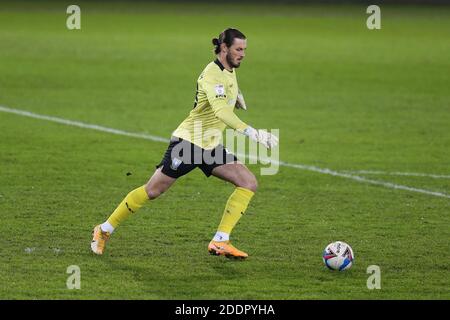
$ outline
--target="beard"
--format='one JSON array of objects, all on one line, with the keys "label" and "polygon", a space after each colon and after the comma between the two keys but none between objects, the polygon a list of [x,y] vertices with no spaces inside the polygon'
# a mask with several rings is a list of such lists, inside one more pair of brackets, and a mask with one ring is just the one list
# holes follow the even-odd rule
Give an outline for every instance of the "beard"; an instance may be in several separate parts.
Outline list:
[{"label": "beard", "polygon": [[227,63],[233,68],[239,68],[240,64],[240,62],[237,63],[239,64],[235,64],[232,60],[232,58],[230,54],[227,54],[226,57]]}]

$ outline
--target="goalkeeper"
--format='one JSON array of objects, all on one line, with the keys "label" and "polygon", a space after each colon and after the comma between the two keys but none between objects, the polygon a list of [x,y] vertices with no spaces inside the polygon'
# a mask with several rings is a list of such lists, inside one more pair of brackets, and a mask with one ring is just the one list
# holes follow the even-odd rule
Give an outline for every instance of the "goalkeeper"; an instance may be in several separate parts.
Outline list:
[{"label": "goalkeeper", "polygon": [[234,107],[246,109],[245,102],[241,93],[238,88],[235,69],[239,67],[245,55],[246,46],[246,37],[237,29],[228,28],[212,41],[215,48],[216,60],[208,64],[197,80],[197,89],[193,108],[188,116],[178,127],[174,132],[166,152],[153,175],[146,184],[130,192],[105,222],[96,226],[93,231],[93,238],[91,244],[92,251],[97,254],[103,254],[106,243],[116,228],[131,215],[138,211],[144,204],[157,198],[168,189],[180,177],[199,167],[207,177],[213,176],[234,184],[236,188],[229,198],[225,206],[222,218],[216,233],[208,246],[210,254],[242,259],[248,258],[248,254],[234,247],[230,241],[230,235],[234,227],[245,211],[257,188],[257,182],[253,173],[232,154],[227,151],[219,142],[224,129],[228,126],[269,148],[275,147],[278,142],[277,137],[264,130],[258,130],[241,121],[234,113]]}]

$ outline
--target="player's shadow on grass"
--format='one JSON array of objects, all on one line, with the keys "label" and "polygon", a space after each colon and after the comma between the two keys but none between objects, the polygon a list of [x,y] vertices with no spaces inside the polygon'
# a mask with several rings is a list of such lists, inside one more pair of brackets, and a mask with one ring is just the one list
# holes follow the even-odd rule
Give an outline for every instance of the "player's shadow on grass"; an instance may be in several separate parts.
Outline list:
[{"label": "player's shadow on grass", "polygon": [[[183,264],[179,264],[179,258],[177,258],[179,252],[174,248],[173,256],[165,256],[158,252],[153,252],[130,259],[129,252],[117,251],[113,254],[107,252],[101,257],[93,256],[113,273],[122,272],[132,276],[136,281],[148,284],[163,283],[164,281],[169,288],[173,281],[191,282],[193,278],[202,279],[206,281],[214,281],[220,275],[221,280],[232,280],[241,279],[246,273],[247,265],[251,261],[245,260],[228,259],[227,257],[210,255],[206,252],[199,252],[197,257],[194,256],[183,260]],[[189,258],[193,261],[192,266],[186,269],[181,266],[189,262]],[[155,265],[155,261],[151,261],[155,255],[160,264]]]},{"label": "player's shadow on grass", "polygon": [[251,263],[249,260],[245,259],[243,260],[239,259],[227,258],[223,256],[218,256],[210,255],[206,253],[205,256],[206,256],[204,260],[206,265],[210,268],[212,277],[217,277],[217,274],[220,274],[222,279],[228,279],[230,280],[241,279],[244,274],[245,276],[247,267],[246,264]]}]

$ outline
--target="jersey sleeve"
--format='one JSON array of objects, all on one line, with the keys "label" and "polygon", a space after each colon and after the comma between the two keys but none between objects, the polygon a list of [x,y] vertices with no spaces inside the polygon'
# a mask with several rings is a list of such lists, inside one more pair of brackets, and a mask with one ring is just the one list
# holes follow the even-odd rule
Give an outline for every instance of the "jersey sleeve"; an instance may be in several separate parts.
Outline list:
[{"label": "jersey sleeve", "polygon": [[207,97],[209,103],[216,117],[226,124],[228,126],[236,130],[243,131],[248,125],[241,120],[236,115],[233,111],[234,107],[227,104],[227,100],[226,85],[225,80],[221,79],[220,75],[209,74],[205,74],[201,81],[201,85]]}]

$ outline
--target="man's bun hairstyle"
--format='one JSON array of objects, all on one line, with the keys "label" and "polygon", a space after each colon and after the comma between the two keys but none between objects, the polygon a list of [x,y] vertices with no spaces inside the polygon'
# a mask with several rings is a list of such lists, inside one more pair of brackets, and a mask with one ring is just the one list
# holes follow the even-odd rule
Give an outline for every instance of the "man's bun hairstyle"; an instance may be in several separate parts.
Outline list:
[{"label": "man's bun hairstyle", "polygon": [[233,43],[235,38],[242,39],[246,39],[245,35],[243,33],[236,29],[232,28],[227,28],[220,34],[218,38],[213,38],[211,43],[215,46],[214,50],[215,54],[217,54],[221,51],[220,46],[224,42],[229,49]]}]

